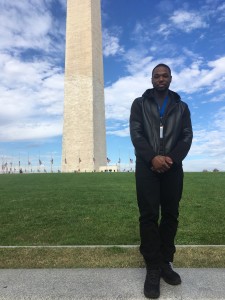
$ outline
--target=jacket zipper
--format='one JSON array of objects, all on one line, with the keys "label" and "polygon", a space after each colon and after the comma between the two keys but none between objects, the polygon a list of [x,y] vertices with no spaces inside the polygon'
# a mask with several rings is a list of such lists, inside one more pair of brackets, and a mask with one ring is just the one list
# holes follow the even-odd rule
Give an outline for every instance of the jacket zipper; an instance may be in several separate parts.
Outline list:
[{"label": "jacket zipper", "polygon": [[[160,124],[162,124],[163,128],[163,133],[165,129],[164,126],[166,122],[165,122],[168,116],[175,107],[176,107],[177,103],[177,102],[174,104],[173,104],[162,118],[160,118]],[[165,155],[165,146],[164,133],[163,136],[162,141],[160,138],[159,140],[160,146],[162,146],[162,155]],[[161,147],[159,147],[159,153],[161,148]]]}]

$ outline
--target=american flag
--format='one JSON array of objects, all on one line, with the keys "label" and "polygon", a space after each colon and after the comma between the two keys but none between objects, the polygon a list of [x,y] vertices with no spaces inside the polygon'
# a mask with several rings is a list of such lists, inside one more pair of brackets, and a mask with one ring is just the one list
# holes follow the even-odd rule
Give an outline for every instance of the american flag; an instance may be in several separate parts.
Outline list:
[{"label": "american flag", "polygon": [[130,163],[133,163],[133,159],[130,159]]},{"label": "american flag", "polygon": [[111,161],[107,156],[107,163],[109,163]]}]

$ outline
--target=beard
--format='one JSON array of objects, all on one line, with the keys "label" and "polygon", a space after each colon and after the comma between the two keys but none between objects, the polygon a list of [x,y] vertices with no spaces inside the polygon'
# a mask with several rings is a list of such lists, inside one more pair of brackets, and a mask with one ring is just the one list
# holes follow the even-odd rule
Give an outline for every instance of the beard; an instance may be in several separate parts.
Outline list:
[{"label": "beard", "polygon": [[157,85],[155,85],[153,86],[158,93],[164,93],[169,89],[169,85],[165,85],[161,86]]}]

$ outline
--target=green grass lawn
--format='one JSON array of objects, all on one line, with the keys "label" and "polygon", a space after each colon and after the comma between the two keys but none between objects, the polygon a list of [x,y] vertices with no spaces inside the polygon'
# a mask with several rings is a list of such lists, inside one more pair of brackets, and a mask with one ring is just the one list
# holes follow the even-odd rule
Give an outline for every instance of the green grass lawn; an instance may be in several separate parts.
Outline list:
[{"label": "green grass lawn", "polygon": [[224,216],[225,210],[225,173],[185,173],[184,190],[180,208],[180,222],[177,237],[177,244],[180,244],[225,245],[225,220]]},{"label": "green grass lawn", "polygon": [[[0,175],[0,189],[1,193],[0,204],[0,245],[99,245],[139,244],[138,211],[136,202],[134,173],[85,173],[81,174],[32,174]],[[185,173],[183,197],[180,206],[180,221],[176,244],[225,244],[225,220],[224,216],[225,208],[225,173]]]},{"label": "green grass lawn", "polygon": [[138,215],[135,197],[134,174],[123,174],[88,173],[84,174],[32,174],[4,175],[0,176],[1,201],[0,220],[0,245],[66,245],[109,244],[138,243],[138,238],[137,221]]}]

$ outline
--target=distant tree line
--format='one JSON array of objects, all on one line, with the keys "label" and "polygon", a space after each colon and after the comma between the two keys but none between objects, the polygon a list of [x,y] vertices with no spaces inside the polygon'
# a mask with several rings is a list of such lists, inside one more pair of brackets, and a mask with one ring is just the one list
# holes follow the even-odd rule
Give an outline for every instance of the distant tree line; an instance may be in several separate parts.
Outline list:
[{"label": "distant tree line", "polygon": [[[219,171],[216,167],[215,170],[214,168],[212,172],[219,172]],[[210,172],[206,169],[203,169],[203,172]]]}]

